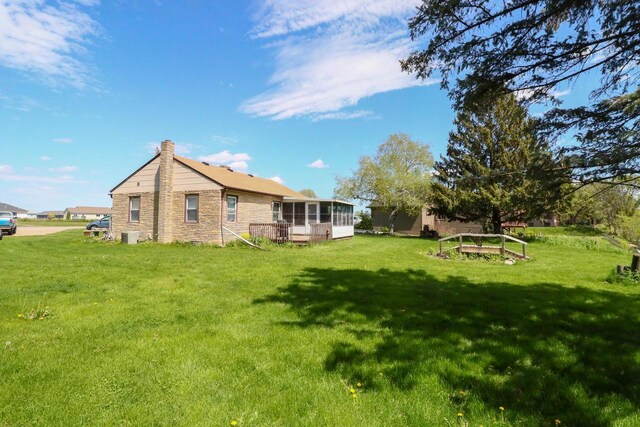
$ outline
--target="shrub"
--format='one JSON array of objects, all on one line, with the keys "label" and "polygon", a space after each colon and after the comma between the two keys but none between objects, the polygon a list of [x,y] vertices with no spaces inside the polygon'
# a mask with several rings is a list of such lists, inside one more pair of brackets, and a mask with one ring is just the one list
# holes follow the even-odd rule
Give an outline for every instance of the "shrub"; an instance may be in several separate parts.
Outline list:
[{"label": "shrub", "polygon": [[640,273],[629,270],[625,270],[623,274],[618,273],[615,267],[609,274],[606,280],[607,282],[612,284],[627,285],[636,285],[640,284]]},{"label": "shrub", "polygon": [[372,230],[373,228],[372,222],[372,218],[370,214],[366,212],[362,211],[358,215],[361,219],[361,221],[357,224],[355,226],[356,229],[365,230]]}]

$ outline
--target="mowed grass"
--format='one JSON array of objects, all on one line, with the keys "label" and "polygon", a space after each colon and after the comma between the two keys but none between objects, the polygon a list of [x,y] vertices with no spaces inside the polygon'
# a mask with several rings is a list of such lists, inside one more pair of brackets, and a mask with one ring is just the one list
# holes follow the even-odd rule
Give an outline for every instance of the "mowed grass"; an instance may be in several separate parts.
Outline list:
[{"label": "mowed grass", "polygon": [[[267,252],[246,248],[145,244],[131,246],[84,239],[74,230],[44,237],[7,238],[0,243],[2,282],[0,289],[0,426],[59,425],[156,425],[227,426],[234,419],[242,426],[405,426],[519,425],[566,426],[640,426],[640,288],[608,284],[603,280],[616,264],[629,264],[631,255],[614,247],[607,251],[532,243],[527,250],[535,259],[510,266],[495,262],[439,259],[425,255],[438,247],[436,242],[410,238],[362,237],[305,248],[270,248]],[[44,319],[26,320],[17,316],[40,306],[51,311]]]}]

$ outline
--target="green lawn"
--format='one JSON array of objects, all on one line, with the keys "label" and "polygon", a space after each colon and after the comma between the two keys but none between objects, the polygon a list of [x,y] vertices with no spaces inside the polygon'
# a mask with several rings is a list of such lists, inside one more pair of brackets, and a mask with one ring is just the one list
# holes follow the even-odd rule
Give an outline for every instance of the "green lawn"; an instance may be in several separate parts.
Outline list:
[{"label": "green lawn", "polygon": [[60,220],[38,219],[30,219],[18,218],[17,223],[18,227],[23,226],[80,226],[84,227],[90,222],[86,220]]},{"label": "green lawn", "polygon": [[[485,425],[554,426],[557,419],[565,426],[640,426],[640,288],[609,284],[603,281],[615,264],[629,264],[630,255],[616,248],[594,249],[535,242],[527,250],[535,259],[509,266],[497,262],[437,259],[426,255],[438,243],[417,239],[367,236],[305,248],[272,248],[267,251],[202,246],[143,244],[133,246],[83,239],[76,230],[43,237],[5,238],[0,244],[3,280],[0,289],[0,426],[115,425],[228,426],[233,419],[243,426],[474,426]],[[44,319],[24,320],[38,305],[51,311]]]}]

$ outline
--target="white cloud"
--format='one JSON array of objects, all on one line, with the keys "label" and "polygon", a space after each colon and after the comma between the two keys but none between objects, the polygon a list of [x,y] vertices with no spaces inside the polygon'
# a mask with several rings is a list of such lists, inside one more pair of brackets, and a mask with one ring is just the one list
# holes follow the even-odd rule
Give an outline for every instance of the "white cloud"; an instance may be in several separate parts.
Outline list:
[{"label": "white cloud", "polygon": [[232,162],[227,165],[233,170],[246,171],[247,171],[248,167],[248,163],[245,161],[235,161],[237,162]]},{"label": "white cloud", "polygon": [[0,181],[16,182],[39,183],[58,184],[65,183],[80,182],[73,177],[68,175],[50,176],[28,175],[22,175],[13,173],[13,169],[7,165],[0,165]]},{"label": "white cloud", "polygon": [[76,166],[62,166],[64,167],[52,168],[47,169],[51,172],[61,173],[65,173],[74,172],[78,170],[78,167]]},{"label": "white cloud", "polygon": [[361,110],[347,112],[349,111],[342,111],[312,115],[312,121],[316,122],[322,120],[346,120],[358,118],[374,119],[379,117],[371,111]]},{"label": "white cloud", "polygon": [[43,161],[49,161],[51,158],[48,156],[42,156],[39,158]]},{"label": "white cloud", "polygon": [[329,166],[324,163],[322,159],[318,159],[318,160],[306,165],[307,167],[320,169],[324,168],[328,168]]},{"label": "white cloud", "polygon": [[230,164],[234,162],[245,162],[251,160],[251,157],[246,153],[232,153],[227,150],[225,150],[218,153],[202,156],[198,157],[198,160],[207,162],[213,164],[221,164],[226,165]]},{"label": "white cloud", "polygon": [[54,86],[67,85],[83,88],[91,81],[88,68],[81,60],[81,56],[86,53],[86,47],[98,32],[98,24],[81,8],[98,4],[97,0],[60,1],[56,3],[49,3],[44,0],[2,0],[0,4],[0,65],[27,73]]},{"label": "white cloud", "polygon": [[73,171],[78,168],[72,166],[72,167],[57,168],[58,170],[49,169],[53,172],[62,173],[64,174],[53,176],[31,175],[24,175],[16,173],[11,165],[0,165],[0,181],[33,183],[44,184],[82,183],[85,181],[80,181],[70,175],[64,173]]},{"label": "white cloud", "polygon": [[64,137],[66,138],[57,138],[53,139],[54,142],[59,143],[64,143],[62,144],[70,143],[73,141],[72,138]]},{"label": "white cloud", "polygon": [[407,33],[407,18],[415,13],[415,8],[420,2],[416,0],[262,0],[263,5],[256,17],[257,23],[253,31],[254,37],[275,39],[268,47],[276,50],[276,68],[270,80],[271,88],[265,92],[246,101],[240,107],[245,113],[276,119],[284,119],[299,116],[315,116],[315,120],[327,118],[363,118],[363,113],[331,117],[322,115],[356,105],[361,99],[380,93],[420,85],[435,83],[435,79],[422,82],[400,70],[399,60],[407,56],[415,47]]},{"label": "white cloud", "polygon": [[551,90],[549,94],[553,97],[557,98],[565,96],[570,94],[571,92],[570,88],[565,90]]},{"label": "white cloud", "polygon": [[274,177],[267,178],[274,181],[280,184],[284,184],[285,182],[281,177],[277,176],[272,176]]},{"label": "white cloud", "polygon": [[[531,97],[535,95],[535,91],[531,89],[523,89],[514,92],[514,94],[518,100],[523,101],[528,101]],[[549,96],[556,98],[562,97],[567,95],[571,93],[571,89],[561,90],[554,89],[548,92]]]}]

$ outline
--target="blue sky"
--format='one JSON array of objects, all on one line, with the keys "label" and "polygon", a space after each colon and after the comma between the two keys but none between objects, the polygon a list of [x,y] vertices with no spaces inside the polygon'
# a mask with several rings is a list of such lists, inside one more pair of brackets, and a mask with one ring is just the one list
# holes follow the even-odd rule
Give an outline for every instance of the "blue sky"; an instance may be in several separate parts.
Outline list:
[{"label": "blue sky", "polygon": [[447,96],[435,81],[421,82],[401,72],[397,61],[417,47],[408,37],[406,23],[418,2],[411,0],[278,0],[228,1],[78,0],[72,1],[0,0],[0,201],[35,211],[81,205],[110,206],[109,190],[152,156],[154,144],[169,138],[177,144],[178,154],[219,164],[229,164],[236,169],[280,181],[294,189],[313,188],[320,197],[332,197],[335,176],[350,174],[362,155],[373,155],[377,146],[394,132],[404,132],[429,146],[437,157],[444,151],[453,116]]}]

